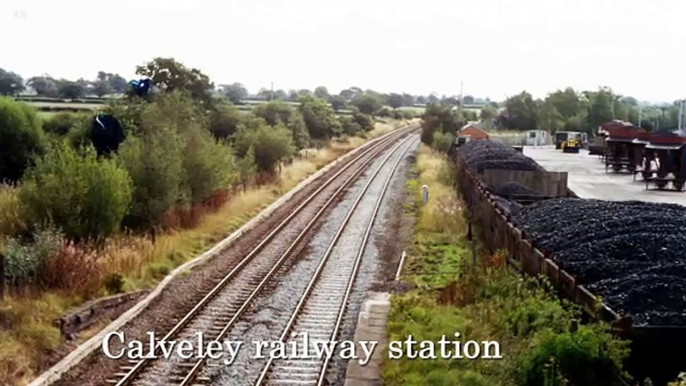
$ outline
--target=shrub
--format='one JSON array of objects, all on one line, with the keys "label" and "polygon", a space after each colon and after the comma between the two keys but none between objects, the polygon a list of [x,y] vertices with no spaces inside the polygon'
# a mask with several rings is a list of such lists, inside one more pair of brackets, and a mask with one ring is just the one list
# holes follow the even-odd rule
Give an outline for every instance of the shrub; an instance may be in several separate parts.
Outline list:
[{"label": "shrub", "polygon": [[46,144],[46,138],[41,126],[41,121],[34,109],[25,104],[6,97],[0,97],[0,183],[5,179],[16,181],[22,177],[26,169],[31,166],[36,156],[44,155]]},{"label": "shrub", "polygon": [[42,262],[38,274],[38,283],[45,288],[73,291],[77,293],[89,295],[94,293],[100,289],[102,283],[101,272],[97,263],[97,257],[96,253],[81,246],[76,245],[72,242],[62,238],[56,248],[50,251]]},{"label": "shrub", "polygon": [[452,145],[453,140],[453,136],[449,133],[444,133],[438,132],[433,135],[432,147],[438,151],[443,153],[447,153]]},{"label": "shrub", "polygon": [[372,116],[358,112],[355,112],[352,117],[353,121],[357,123],[363,130],[368,131],[373,129],[374,127],[374,120]]},{"label": "shrub", "polygon": [[380,117],[389,118],[393,116],[393,111],[387,107],[384,107],[377,111],[376,115]]},{"label": "shrub", "polygon": [[63,239],[63,235],[57,228],[50,226],[42,226],[33,233],[33,243],[22,243],[19,239],[11,238],[7,243],[5,250],[6,263],[5,274],[13,284],[18,285],[35,282],[41,267],[47,260],[51,253],[58,249]]},{"label": "shrub", "polygon": [[203,129],[198,129],[194,134],[188,135],[183,147],[183,165],[186,177],[186,181],[192,202],[198,203],[208,198],[216,192],[230,188],[233,177],[233,152],[229,145],[215,140],[210,133]]},{"label": "shrub", "polygon": [[72,127],[69,130],[66,135],[66,140],[73,148],[77,149],[81,149],[86,148],[92,145],[91,135],[92,125],[92,121],[90,116],[82,117],[82,119],[76,121]]},{"label": "shrub", "polygon": [[253,111],[254,115],[265,120],[269,125],[274,126],[281,124],[285,125],[291,133],[296,149],[301,149],[309,145],[310,137],[307,126],[300,112],[284,102],[278,101],[258,105]]},{"label": "shrub", "polygon": [[127,223],[134,226],[155,226],[161,219],[163,214],[172,208],[177,202],[185,200],[182,196],[182,183],[184,179],[182,144],[178,134],[170,129],[162,129],[145,133],[142,138],[130,137],[120,147],[118,155],[118,162],[128,173],[133,183],[132,203]]},{"label": "shrub", "polygon": [[219,104],[211,111],[209,121],[209,129],[215,138],[222,139],[228,138],[236,133],[241,116],[240,112],[234,105],[224,103],[226,104]]},{"label": "shrub", "polygon": [[527,352],[521,357],[517,366],[519,383],[534,386],[561,385],[565,384],[582,385],[621,385],[626,378],[622,371],[622,362],[626,357],[628,353],[623,342],[613,339],[609,332],[602,330],[596,326],[581,325],[575,332],[556,333],[549,330],[541,333]]},{"label": "shrub", "polygon": [[48,218],[69,236],[77,239],[88,238],[101,239],[118,229],[131,201],[131,182],[125,170],[117,166],[114,161],[106,159],[98,159],[93,148],[87,147],[83,156],[61,141],[51,148],[46,156],[36,161],[36,166],[27,173],[20,194],[22,204],[26,210],[28,219],[37,225]]},{"label": "shrub", "polygon": [[408,120],[412,119],[415,117],[414,113],[410,110],[406,110],[402,111],[402,118]]},{"label": "shrub", "polygon": [[338,120],[336,120],[334,112],[328,104],[324,100],[311,96],[301,97],[301,101],[300,111],[302,115],[308,131],[311,138],[316,139],[327,139],[339,135],[341,130]]},{"label": "shrub", "polygon": [[18,188],[7,185],[0,184],[0,235],[6,235],[13,236],[18,234],[26,229],[26,225],[22,215],[21,204],[19,197]]},{"label": "shrub", "polygon": [[82,125],[86,122],[90,123],[90,115],[88,114],[68,112],[60,112],[45,120],[43,124],[43,128],[46,133],[50,133],[61,136],[65,135],[75,126]]},{"label": "shrub", "polygon": [[249,125],[240,127],[235,139],[235,143],[237,154],[242,157],[247,153],[251,146],[255,152],[255,161],[259,170],[266,172],[273,172],[276,165],[283,159],[292,155],[295,150],[290,133],[284,126],[280,124],[273,128],[265,124],[264,120],[258,118],[252,121]]},{"label": "shrub", "polygon": [[339,120],[341,123],[342,130],[344,134],[349,135],[351,136],[356,134],[362,132],[362,127],[350,117],[340,117]]},{"label": "shrub", "polygon": [[250,146],[248,150],[244,156],[237,162],[237,170],[239,175],[239,179],[242,185],[244,190],[245,190],[248,184],[256,172],[257,171],[257,167],[255,159],[255,154],[254,147]]}]

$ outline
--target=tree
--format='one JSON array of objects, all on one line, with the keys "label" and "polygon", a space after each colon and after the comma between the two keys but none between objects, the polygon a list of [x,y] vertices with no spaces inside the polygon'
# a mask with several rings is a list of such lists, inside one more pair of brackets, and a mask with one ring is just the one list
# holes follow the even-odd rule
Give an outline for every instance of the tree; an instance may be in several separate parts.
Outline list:
[{"label": "tree", "polygon": [[273,100],[273,95],[274,93],[270,90],[265,88],[261,88],[258,92],[257,96],[262,99],[269,101]]},{"label": "tree", "polygon": [[342,97],[347,101],[349,102],[356,98],[360,97],[363,93],[363,91],[358,87],[352,87],[343,90],[338,94]]},{"label": "tree", "polygon": [[546,101],[539,101],[539,105],[538,110],[539,114],[538,119],[539,124],[539,128],[547,130],[553,133],[563,128],[565,124],[565,120],[556,107],[551,101],[547,99]]},{"label": "tree", "polygon": [[233,105],[227,103],[223,103],[213,107],[209,115],[209,129],[216,139],[226,139],[233,135],[237,130],[241,117],[240,111]]},{"label": "tree", "polygon": [[339,118],[341,125],[343,133],[350,136],[357,134],[363,130],[361,126],[351,118],[346,116],[344,116]]},{"label": "tree", "polygon": [[447,153],[452,145],[453,139],[454,138],[453,134],[446,132],[444,133],[438,132],[433,135],[433,138],[431,146],[438,151],[443,153]]},{"label": "tree", "polygon": [[57,97],[58,93],[57,86],[54,79],[48,75],[43,75],[28,79],[27,85],[33,88],[39,96]]},{"label": "tree", "polygon": [[172,58],[158,58],[142,66],[137,67],[136,74],[146,77],[151,79],[151,83],[163,91],[170,92],[177,90],[183,91],[189,93],[192,98],[208,103],[212,100],[209,92],[214,86],[207,75],[203,74],[200,70],[193,68],[188,68]]},{"label": "tree", "polygon": [[403,96],[399,94],[393,93],[392,93],[388,96],[387,100],[387,104],[393,108],[393,109],[397,109],[402,106],[403,106]]},{"label": "tree", "polygon": [[322,86],[318,86],[314,91],[314,95],[317,97],[326,101],[328,101],[330,97],[330,95],[326,87]]},{"label": "tree", "polygon": [[93,91],[98,97],[101,97],[108,94],[112,93],[113,89],[109,79],[110,74],[106,73],[102,71],[99,71],[96,80],[92,83]]},{"label": "tree", "polygon": [[262,118],[271,126],[276,126],[280,124],[288,128],[292,135],[294,144],[297,150],[308,146],[310,138],[307,127],[301,114],[291,106],[281,101],[274,101],[272,102],[259,105],[252,111],[256,116]]},{"label": "tree", "polygon": [[246,190],[248,184],[256,172],[257,171],[257,167],[255,159],[255,151],[253,146],[250,146],[248,150],[244,156],[237,162],[237,170],[239,175],[239,179],[244,191]]},{"label": "tree", "polygon": [[439,100],[438,96],[434,94],[431,94],[426,98],[426,102],[429,103],[437,103]]},{"label": "tree", "polygon": [[515,130],[534,130],[538,128],[538,107],[529,93],[523,91],[523,92],[507,99],[505,103],[506,115],[503,123],[508,129]]},{"label": "tree", "polygon": [[127,80],[118,74],[108,74],[109,82],[112,89],[115,93],[123,93],[127,90],[128,84]]},{"label": "tree", "polygon": [[465,95],[462,100],[464,105],[473,105],[475,102],[474,97],[470,95]]},{"label": "tree", "polygon": [[361,112],[367,114],[372,115],[376,112],[383,107],[381,99],[379,95],[367,93],[363,95],[359,96],[352,100],[352,104]]},{"label": "tree", "polygon": [[605,123],[614,119],[613,106],[615,97],[611,89],[606,88],[602,88],[596,92],[585,92],[589,102],[588,122],[591,127],[597,127],[604,123]]},{"label": "tree", "polygon": [[24,90],[25,89],[24,84],[22,77],[17,74],[12,72],[6,71],[0,68],[0,95],[14,95]]},{"label": "tree", "polygon": [[274,127],[268,126],[262,118],[255,118],[251,121],[245,122],[239,129],[235,137],[235,143],[237,155],[245,157],[251,147],[255,150],[255,160],[258,170],[265,172],[273,172],[277,164],[287,157],[291,156],[295,150],[290,132],[281,124]]},{"label": "tree", "polygon": [[488,105],[484,105],[481,109],[480,115],[480,119],[484,122],[491,122],[497,118],[498,112],[496,108],[492,106]]},{"label": "tree", "polygon": [[222,91],[221,91],[232,103],[236,104],[240,102],[248,96],[248,92],[246,88],[240,83],[232,83],[234,84],[220,86]]},{"label": "tree", "polygon": [[445,104],[432,103],[428,104],[422,117],[422,126],[421,141],[428,145],[433,145],[434,135],[437,132],[444,132],[454,134],[464,123],[463,118],[459,116],[453,111],[452,106]]},{"label": "tree", "polygon": [[119,166],[112,160],[105,158],[99,159],[93,147],[87,147],[84,156],[63,142],[58,142],[44,157],[37,160],[35,167],[28,171],[20,191],[20,199],[27,212],[27,217],[35,224],[39,224],[49,218],[69,236],[78,239],[102,239],[118,229],[128,209],[132,199],[132,183],[126,171]]},{"label": "tree", "polygon": [[77,99],[85,97],[85,89],[83,85],[78,83],[62,79],[57,82],[58,94],[60,97],[70,99]]},{"label": "tree", "polygon": [[347,104],[347,102],[344,97],[343,97],[339,95],[337,96],[332,96],[329,101],[331,105],[335,112],[337,112],[345,108]]},{"label": "tree", "polygon": [[366,131],[371,130],[374,128],[374,118],[369,115],[361,113],[357,111],[353,114],[352,120],[359,125],[362,129]]},{"label": "tree", "polygon": [[578,94],[570,86],[563,91],[559,90],[548,95],[546,102],[550,104],[558,111],[562,118],[567,119],[577,115],[581,112],[582,104]]},{"label": "tree", "polygon": [[405,106],[413,106],[415,102],[414,103],[415,99],[412,95],[405,93],[403,93],[402,96],[402,105]]},{"label": "tree", "polygon": [[297,94],[299,98],[310,96],[312,96],[313,95],[311,91],[307,89],[302,89],[297,91]]},{"label": "tree", "polygon": [[275,92],[274,98],[280,100],[284,101],[288,99],[288,96],[284,90],[280,89],[276,91]]},{"label": "tree", "polygon": [[118,152],[118,162],[127,171],[133,182],[132,204],[128,216],[129,224],[148,228],[152,228],[159,224],[163,215],[173,208],[176,203],[180,201],[184,177],[182,149],[182,141],[179,135],[173,129],[162,127],[158,130],[144,130],[142,137],[130,137],[123,143]]},{"label": "tree", "polygon": [[427,102],[427,101],[426,97],[422,96],[418,96],[416,99],[417,103],[420,104],[426,104]]},{"label": "tree", "polygon": [[41,122],[34,109],[23,103],[17,102],[8,97],[0,97],[0,182],[5,180],[16,181],[22,177],[26,169],[33,164],[35,157],[43,155],[46,147],[46,138],[41,126]]},{"label": "tree", "polygon": [[309,133],[312,138],[317,139],[328,139],[340,134],[341,129],[339,121],[335,117],[334,111],[328,105],[324,100],[311,96],[300,98],[300,111],[302,115]]}]

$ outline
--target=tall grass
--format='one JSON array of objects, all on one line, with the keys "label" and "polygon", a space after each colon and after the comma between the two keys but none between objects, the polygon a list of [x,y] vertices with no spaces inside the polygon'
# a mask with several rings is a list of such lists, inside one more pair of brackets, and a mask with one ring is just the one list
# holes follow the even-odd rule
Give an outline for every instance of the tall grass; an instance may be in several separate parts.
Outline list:
[{"label": "tall grass", "polygon": [[[626,344],[613,338],[602,324],[582,325],[572,329],[581,316],[579,308],[559,299],[545,281],[522,277],[509,269],[503,254],[490,256],[480,251],[477,265],[473,267],[463,212],[464,208],[454,189],[455,172],[446,158],[422,144],[414,170],[418,177],[407,182],[407,189],[413,199],[405,205],[407,213],[415,217],[414,238],[402,279],[417,284],[417,289],[391,298],[391,308],[387,329],[390,341],[403,341],[411,334],[416,341],[430,340],[437,343],[444,334],[449,341],[457,331],[461,334],[460,341],[495,341],[499,343],[503,358],[499,360],[474,359],[385,359],[383,373],[384,385],[530,385],[534,386],[591,385],[620,385],[627,377],[620,362],[627,356]],[[421,200],[421,185],[429,186],[429,201],[424,205]]]}]

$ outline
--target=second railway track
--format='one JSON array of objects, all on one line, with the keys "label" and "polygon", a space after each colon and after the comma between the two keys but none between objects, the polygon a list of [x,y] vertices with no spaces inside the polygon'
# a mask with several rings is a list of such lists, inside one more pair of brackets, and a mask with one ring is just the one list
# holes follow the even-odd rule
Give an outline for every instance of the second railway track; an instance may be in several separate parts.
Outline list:
[{"label": "second railway track", "polygon": [[[202,333],[206,340],[220,340],[248,308],[253,300],[274,277],[281,267],[295,255],[322,215],[339,197],[369,166],[377,157],[400,139],[414,131],[417,127],[409,127],[392,134],[366,149],[343,166],[282,221],[242,259],[234,266],[232,270],[207,293],[196,305],[167,332],[160,342],[188,340],[193,339],[198,333]],[[202,360],[186,360],[175,357],[166,359],[147,359],[123,362],[118,373],[111,375],[107,380],[107,384],[120,386],[129,385],[186,385],[199,383],[206,384],[211,380],[197,375],[204,364]],[[314,206],[319,207],[314,215],[303,215],[304,209]],[[323,196],[328,196],[322,204]]]}]

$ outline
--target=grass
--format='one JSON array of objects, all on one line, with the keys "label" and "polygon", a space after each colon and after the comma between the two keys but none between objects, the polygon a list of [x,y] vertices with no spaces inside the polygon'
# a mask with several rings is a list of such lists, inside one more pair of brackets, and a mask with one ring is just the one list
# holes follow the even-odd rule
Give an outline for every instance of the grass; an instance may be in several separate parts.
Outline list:
[{"label": "grass", "polygon": [[[196,227],[167,233],[157,237],[155,244],[150,238],[123,234],[110,238],[102,249],[96,253],[99,272],[113,284],[102,289],[95,295],[105,295],[112,292],[129,291],[153,287],[176,267],[200,254],[237,229],[269,205],[310,175],[338,157],[368,141],[403,125],[403,121],[388,121],[376,125],[375,129],[360,137],[341,138],[330,142],[327,147],[302,151],[303,157],[282,168],[280,178],[275,182],[266,185],[253,187],[229,197],[228,201],[215,212],[204,216]],[[51,323],[69,309],[82,303],[93,295],[70,291],[46,292],[28,288],[23,293],[5,297],[0,306],[0,383],[27,384],[36,374],[47,356],[61,344],[59,330]],[[3,244],[3,235],[13,234],[15,228],[23,226],[18,216],[16,188],[0,186],[0,249]],[[90,331],[80,333],[79,340],[85,340],[98,331]]]},{"label": "grass", "polygon": [[[455,332],[461,333],[460,341],[495,341],[499,343],[502,359],[497,360],[481,359],[385,359],[382,376],[385,385],[589,385],[620,385],[619,377],[626,378],[620,364],[627,353],[625,344],[613,338],[602,324],[577,325],[581,315],[578,307],[560,300],[543,280],[521,277],[507,266],[502,252],[491,256],[478,249],[477,266],[472,265],[470,243],[465,237],[467,228],[463,214],[466,210],[453,187],[455,172],[445,157],[422,145],[413,170],[416,175],[406,186],[410,198],[405,205],[406,213],[415,217],[414,238],[402,279],[417,285],[415,290],[392,296],[387,332],[390,341],[405,340],[409,334],[417,341],[427,340],[437,342],[443,334],[451,341]],[[421,185],[429,186],[429,202],[425,205],[421,200]]]}]

